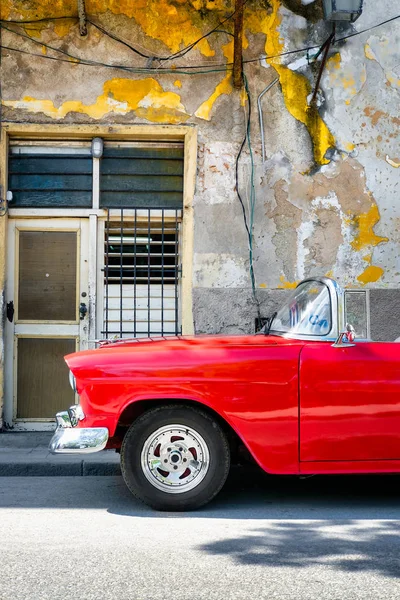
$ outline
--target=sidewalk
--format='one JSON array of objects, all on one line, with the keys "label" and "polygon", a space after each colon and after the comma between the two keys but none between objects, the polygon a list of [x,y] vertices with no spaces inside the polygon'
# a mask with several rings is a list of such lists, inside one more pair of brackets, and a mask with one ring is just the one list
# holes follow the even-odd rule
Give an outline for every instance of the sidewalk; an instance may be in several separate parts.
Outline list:
[{"label": "sidewalk", "polygon": [[54,455],[49,452],[48,447],[53,432],[6,432],[0,434],[0,476],[83,476],[120,475],[119,454],[112,450],[104,450],[93,454],[63,455]]}]

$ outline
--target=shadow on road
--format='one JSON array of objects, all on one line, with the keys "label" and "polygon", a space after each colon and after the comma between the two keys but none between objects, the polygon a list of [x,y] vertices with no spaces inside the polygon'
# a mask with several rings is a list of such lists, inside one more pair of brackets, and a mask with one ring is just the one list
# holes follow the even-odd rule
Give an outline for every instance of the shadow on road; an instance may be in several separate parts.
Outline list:
[{"label": "shadow on road", "polygon": [[223,489],[214,501],[197,511],[185,513],[156,512],[143,505],[130,494],[121,477],[20,477],[0,478],[0,508],[39,508],[104,509],[113,514],[128,516],[161,518],[165,516],[178,518],[183,515],[187,518],[248,519],[277,519],[288,518],[323,519],[327,520],[344,518],[359,519],[400,519],[400,476],[319,476],[301,479],[296,477],[278,476],[268,476],[257,467],[233,468]]},{"label": "shadow on road", "polygon": [[[316,477],[304,479],[289,477],[267,476],[257,468],[233,468],[225,487],[215,500],[201,510],[188,513],[154,512],[133,498],[120,477],[20,477],[0,478],[0,520],[2,509],[68,509],[72,510],[93,509],[106,512],[111,516],[132,517],[131,528],[136,529],[135,519],[167,519],[172,533],[177,528],[172,521],[184,519],[190,522],[184,526],[189,533],[191,520],[195,530],[203,522],[206,527],[208,541],[195,548],[205,555],[229,558],[240,566],[251,565],[270,568],[286,568],[326,567],[346,573],[357,571],[370,572],[392,578],[400,578],[400,476],[382,476]],[[223,520],[229,520],[229,535],[216,537],[213,532],[224,530]],[[210,525],[206,525],[205,520],[216,520]]]},{"label": "shadow on road", "polygon": [[[400,518],[400,476],[320,476],[301,478],[290,476],[268,476],[257,467],[243,468],[233,468],[223,489],[213,502],[194,512],[184,513],[185,517],[202,518],[254,519],[291,517],[313,519],[330,519],[332,515],[344,515],[362,519]],[[137,516],[139,503],[132,498],[126,506],[110,507],[109,511],[119,514]],[[167,513],[152,512],[152,516],[162,516]],[[169,515],[179,517],[183,513],[168,513]]]},{"label": "shadow on road", "polygon": [[400,578],[400,523],[396,521],[377,521],[371,526],[356,520],[334,520],[306,522],[297,521],[277,522],[251,531],[249,535],[213,542],[200,546],[201,551],[217,556],[229,556],[239,565],[256,565],[269,568],[274,567],[302,568],[320,566],[329,566],[334,569],[350,573],[362,571],[367,571],[393,578]]}]

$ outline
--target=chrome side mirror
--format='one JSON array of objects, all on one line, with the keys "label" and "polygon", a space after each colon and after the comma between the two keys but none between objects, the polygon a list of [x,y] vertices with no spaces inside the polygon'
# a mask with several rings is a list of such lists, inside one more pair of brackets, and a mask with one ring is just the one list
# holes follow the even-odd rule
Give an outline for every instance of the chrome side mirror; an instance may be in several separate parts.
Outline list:
[{"label": "chrome side mirror", "polygon": [[354,342],[355,338],[355,331],[353,326],[347,323],[345,331],[341,332],[338,337],[334,344],[332,344],[332,347],[348,347],[355,346]]}]

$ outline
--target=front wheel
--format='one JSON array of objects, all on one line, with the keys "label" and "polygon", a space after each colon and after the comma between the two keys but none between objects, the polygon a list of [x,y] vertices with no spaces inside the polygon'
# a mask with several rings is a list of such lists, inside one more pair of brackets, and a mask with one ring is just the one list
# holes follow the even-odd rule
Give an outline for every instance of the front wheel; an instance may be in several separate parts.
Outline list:
[{"label": "front wheel", "polygon": [[220,491],[227,477],[230,464],[229,446],[225,435],[218,423],[203,411],[193,407],[178,405],[169,405],[149,410],[133,423],[125,435],[121,450],[121,468],[123,477],[129,489],[136,497],[157,510],[171,510],[175,511],[192,510],[206,504]]}]

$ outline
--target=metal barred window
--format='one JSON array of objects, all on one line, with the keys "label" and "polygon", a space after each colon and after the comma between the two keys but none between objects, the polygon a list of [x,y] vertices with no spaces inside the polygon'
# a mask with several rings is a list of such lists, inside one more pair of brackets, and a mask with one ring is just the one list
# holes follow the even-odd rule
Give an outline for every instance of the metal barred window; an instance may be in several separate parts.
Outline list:
[{"label": "metal barred window", "polygon": [[182,213],[181,209],[122,209],[113,212],[113,219],[109,212],[105,228],[104,253],[104,328],[101,335],[106,338],[121,337],[146,337],[181,334],[179,309],[180,263],[179,243]]}]

